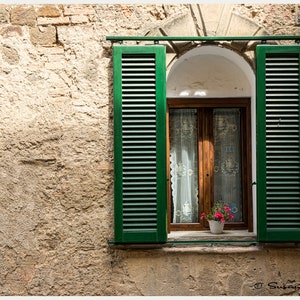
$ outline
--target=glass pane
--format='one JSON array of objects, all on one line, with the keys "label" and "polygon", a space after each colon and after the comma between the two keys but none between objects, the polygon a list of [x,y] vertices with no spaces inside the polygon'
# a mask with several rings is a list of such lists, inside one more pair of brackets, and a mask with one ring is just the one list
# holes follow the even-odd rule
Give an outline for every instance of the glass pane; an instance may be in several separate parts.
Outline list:
[{"label": "glass pane", "polygon": [[234,109],[228,108],[224,108],[220,109],[214,109],[213,116],[214,151],[214,202],[222,202],[229,205],[231,207],[234,218],[233,222],[238,222],[243,220],[242,209],[242,193],[241,158],[240,127],[240,111],[238,108]]},{"label": "glass pane", "polygon": [[197,136],[197,109],[170,109],[170,148],[171,188],[172,210],[172,223],[198,223],[198,171]]}]

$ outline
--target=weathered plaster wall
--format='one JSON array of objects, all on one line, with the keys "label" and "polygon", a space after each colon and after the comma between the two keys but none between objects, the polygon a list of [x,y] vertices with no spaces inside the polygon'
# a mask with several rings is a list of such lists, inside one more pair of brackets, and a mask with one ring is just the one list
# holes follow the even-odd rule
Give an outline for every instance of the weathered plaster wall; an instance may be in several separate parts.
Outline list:
[{"label": "weathered plaster wall", "polygon": [[[288,249],[261,248],[252,246],[242,247],[235,246],[211,247],[196,246],[185,248],[173,248],[160,250],[134,251],[127,251],[123,260],[122,267],[128,275],[126,284],[120,285],[124,292],[133,295],[175,296],[219,295],[252,296],[299,295],[300,288],[299,283],[299,272],[296,268],[300,261],[299,249]],[[120,265],[113,270],[120,271]]]},{"label": "weathered plaster wall", "polygon": [[[275,289],[265,286],[270,281],[286,282],[290,280],[299,285],[299,248],[287,249],[230,248],[218,247],[185,249],[139,250],[122,250],[108,247],[108,241],[113,238],[113,171],[111,43],[105,40],[105,35],[142,35],[154,28],[163,28],[170,35],[184,34],[185,30],[191,30],[195,33],[211,33],[236,34],[244,28],[253,28],[253,34],[267,29],[271,34],[299,34],[299,27],[294,25],[295,5],[211,6],[204,5],[201,9],[205,28],[194,25],[200,24],[198,7],[184,5],[0,5],[0,252],[0,295],[258,295],[268,295],[299,294],[299,288]],[[253,288],[254,283],[264,282],[261,289]]]}]

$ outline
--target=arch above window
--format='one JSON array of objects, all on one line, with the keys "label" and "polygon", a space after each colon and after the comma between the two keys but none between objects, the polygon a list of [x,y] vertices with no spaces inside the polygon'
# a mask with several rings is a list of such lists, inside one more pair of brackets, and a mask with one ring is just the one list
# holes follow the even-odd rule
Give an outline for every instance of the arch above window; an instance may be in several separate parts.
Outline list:
[{"label": "arch above window", "polygon": [[203,46],[195,48],[181,56],[169,69],[167,81],[167,97],[252,97],[255,93],[255,77],[252,69],[246,60],[242,56],[231,50],[217,46]]}]

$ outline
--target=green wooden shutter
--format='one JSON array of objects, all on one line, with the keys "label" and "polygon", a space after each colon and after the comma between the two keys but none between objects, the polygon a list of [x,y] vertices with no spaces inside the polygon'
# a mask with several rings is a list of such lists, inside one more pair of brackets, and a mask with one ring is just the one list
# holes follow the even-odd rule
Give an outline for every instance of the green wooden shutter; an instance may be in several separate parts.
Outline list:
[{"label": "green wooden shutter", "polygon": [[164,243],[167,238],[167,217],[166,204],[167,200],[166,175],[166,73],[165,46],[160,45],[144,46],[130,46],[114,45],[113,50],[114,96],[114,160],[115,180],[114,184],[115,202],[115,243]]},{"label": "green wooden shutter", "polygon": [[259,45],[257,49],[257,161],[258,221],[258,240],[268,242],[300,241],[300,149],[299,126],[299,70],[300,46],[275,46]]}]

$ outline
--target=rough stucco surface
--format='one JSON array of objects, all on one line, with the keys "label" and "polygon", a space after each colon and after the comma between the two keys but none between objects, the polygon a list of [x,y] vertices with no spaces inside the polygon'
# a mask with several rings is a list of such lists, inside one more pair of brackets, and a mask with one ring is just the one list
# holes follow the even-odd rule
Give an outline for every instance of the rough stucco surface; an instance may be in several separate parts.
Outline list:
[{"label": "rough stucco surface", "polygon": [[243,296],[247,295],[260,296],[283,295],[299,295],[299,273],[296,266],[300,261],[299,252],[292,249],[261,249],[253,246],[245,247],[227,247],[199,247],[163,250],[159,251],[132,251],[125,256],[124,265],[131,281],[136,286],[127,293],[138,295],[147,295],[164,296],[189,295],[193,296],[200,295],[236,295]]},{"label": "rough stucco surface", "polygon": [[[113,161],[112,62],[111,43],[105,40],[106,35],[142,35],[153,29],[164,28],[167,34],[177,35],[172,31],[179,27],[183,35],[185,31],[216,33],[234,33],[243,29],[237,24],[243,24],[244,31],[252,34],[266,30],[271,34],[300,34],[299,27],[295,26],[295,5],[280,5],[202,6],[202,15],[205,28],[197,26],[192,29],[184,24],[196,24],[199,17],[189,5],[20,5],[14,6],[0,5],[0,251],[0,295],[7,295],[274,295],[299,294],[300,287],[299,260],[299,248],[216,247],[176,248],[156,250],[123,250],[108,247],[108,241],[113,240]],[[276,288],[269,282],[276,282],[283,288]],[[182,26],[178,26],[178,20],[182,20]],[[224,23],[228,31],[224,32]]]}]

